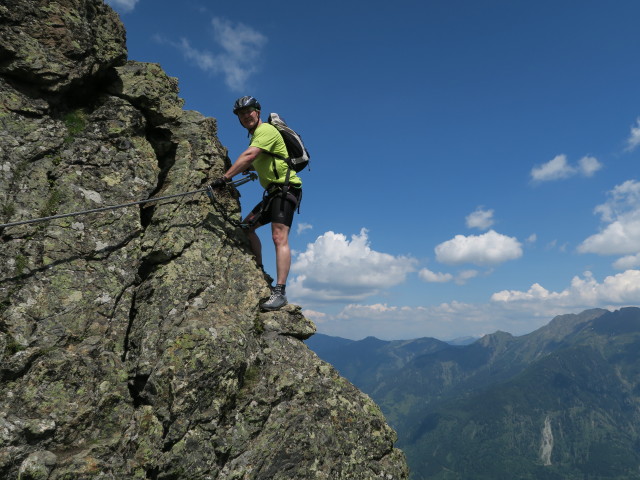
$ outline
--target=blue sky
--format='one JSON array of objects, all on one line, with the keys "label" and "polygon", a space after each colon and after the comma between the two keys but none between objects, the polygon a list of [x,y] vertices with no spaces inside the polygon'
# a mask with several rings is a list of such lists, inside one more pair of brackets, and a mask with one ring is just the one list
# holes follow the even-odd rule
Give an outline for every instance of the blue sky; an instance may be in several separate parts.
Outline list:
[{"label": "blue sky", "polygon": [[[406,339],[429,336],[442,339],[504,331],[517,335],[531,332],[557,315],[597,307],[612,309],[640,304],[640,65],[637,61],[640,44],[640,3],[636,0],[597,1],[437,0],[378,2],[325,1],[215,2],[200,0],[110,0],[126,27],[130,60],[159,63],[169,75],[177,77],[186,108],[217,119],[219,137],[233,160],[247,147],[247,136],[230,110],[237,96],[252,95],[260,99],[264,115],[276,111],[301,133],[311,154],[311,170],[303,171],[304,199],[290,237],[294,255],[287,291],[290,302],[300,304],[322,333],[356,339],[371,335],[384,339]],[[242,210],[247,213],[262,195],[258,183],[242,186]],[[275,270],[269,229],[261,229],[267,271]]]}]

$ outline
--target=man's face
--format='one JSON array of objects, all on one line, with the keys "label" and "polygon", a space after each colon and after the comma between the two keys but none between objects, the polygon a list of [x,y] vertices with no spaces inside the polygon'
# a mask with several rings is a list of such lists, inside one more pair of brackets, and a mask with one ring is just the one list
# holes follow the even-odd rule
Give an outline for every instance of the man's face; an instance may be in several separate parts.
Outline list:
[{"label": "man's face", "polygon": [[258,126],[259,122],[259,116],[260,112],[252,107],[249,107],[238,110],[237,114],[241,124],[250,131],[254,130]]}]

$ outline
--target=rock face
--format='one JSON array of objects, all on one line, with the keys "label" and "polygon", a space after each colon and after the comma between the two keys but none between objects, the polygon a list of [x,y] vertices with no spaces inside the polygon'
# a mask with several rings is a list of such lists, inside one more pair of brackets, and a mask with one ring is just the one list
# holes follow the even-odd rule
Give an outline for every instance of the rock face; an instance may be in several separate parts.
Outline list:
[{"label": "rock face", "polygon": [[201,192],[164,201],[0,229],[0,479],[402,479],[408,476],[403,454],[393,447],[396,435],[386,424],[377,406],[302,344],[316,330],[295,305],[274,313],[260,313],[257,305],[270,291],[250,252],[242,232],[232,223],[240,214],[236,191],[220,192],[214,204],[200,191],[230,165],[225,151],[216,136],[216,120],[183,109],[176,79],[169,78],[158,65],[127,61],[124,30],[116,14],[100,0],[4,0],[0,8],[0,217],[2,224],[189,192]]}]

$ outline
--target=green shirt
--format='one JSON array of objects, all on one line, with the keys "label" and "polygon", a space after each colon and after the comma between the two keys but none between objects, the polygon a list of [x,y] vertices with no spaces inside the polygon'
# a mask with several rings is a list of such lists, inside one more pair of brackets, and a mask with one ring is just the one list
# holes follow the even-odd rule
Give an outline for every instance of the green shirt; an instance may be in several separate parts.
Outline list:
[{"label": "green shirt", "polygon": [[[263,122],[256,129],[250,141],[250,146],[261,148],[261,152],[251,164],[257,173],[261,184],[266,189],[271,183],[284,183],[286,177],[288,166],[285,161],[270,154],[274,153],[285,158],[289,156],[283,139],[281,135],[275,127],[269,123]],[[302,183],[301,179],[297,176],[295,170],[290,171],[289,181],[292,186],[301,187]]]}]

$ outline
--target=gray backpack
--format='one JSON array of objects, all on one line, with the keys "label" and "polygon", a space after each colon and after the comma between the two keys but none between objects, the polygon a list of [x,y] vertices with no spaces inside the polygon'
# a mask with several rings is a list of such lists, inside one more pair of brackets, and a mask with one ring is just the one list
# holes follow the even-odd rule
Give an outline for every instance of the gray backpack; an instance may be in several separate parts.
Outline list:
[{"label": "gray backpack", "polygon": [[273,154],[275,156],[285,161],[292,170],[299,172],[309,165],[310,156],[299,134],[289,127],[284,120],[276,113],[269,113],[268,122],[276,128],[282,136],[289,154],[289,158],[282,158],[281,156]]}]

